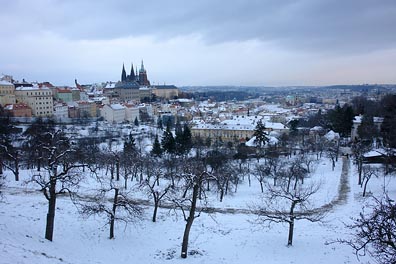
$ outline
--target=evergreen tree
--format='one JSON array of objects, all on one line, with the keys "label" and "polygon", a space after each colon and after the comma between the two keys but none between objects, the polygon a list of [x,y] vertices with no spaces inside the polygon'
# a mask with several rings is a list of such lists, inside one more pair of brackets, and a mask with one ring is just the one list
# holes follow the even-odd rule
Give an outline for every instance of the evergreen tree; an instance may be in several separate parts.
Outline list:
[{"label": "evergreen tree", "polygon": [[175,143],[176,153],[180,155],[184,153],[183,135],[183,132],[182,127],[179,121],[178,120],[175,126]]},{"label": "evergreen tree", "polygon": [[191,131],[188,125],[186,124],[184,124],[183,131],[183,143],[185,152],[187,152],[188,153],[191,149],[193,144],[192,141],[192,136]]},{"label": "evergreen tree", "polygon": [[131,133],[130,133],[126,139],[125,139],[124,143],[123,152],[126,154],[132,154],[136,152],[136,146],[135,141]]},{"label": "evergreen tree", "polygon": [[376,127],[374,123],[373,117],[370,115],[367,114],[363,116],[362,121],[359,127],[358,128],[358,134],[362,142],[366,142],[371,145],[371,142],[372,144],[374,138],[378,136],[378,132]]},{"label": "evergreen tree", "polygon": [[161,157],[162,155],[163,149],[162,151],[161,145],[158,138],[158,135],[156,135],[155,138],[153,145],[153,147],[151,151],[151,155],[155,157]]},{"label": "evergreen tree", "polygon": [[163,134],[162,141],[162,147],[164,151],[172,154],[175,153],[176,149],[176,143],[172,133],[170,129],[170,125],[168,124],[166,129]]},{"label": "evergreen tree", "polygon": [[161,117],[159,117],[157,123],[157,128],[162,129],[163,129],[163,125]]},{"label": "evergreen tree", "polygon": [[345,137],[349,135],[350,134],[353,123],[354,114],[353,110],[351,106],[345,105],[341,108],[338,104],[334,109],[329,111],[327,115],[328,124],[328,128],[329,128],[338,133],[340,133],[341,136]]},{"label": "evergreen tree", "polygon": [[297,131],[298,133],[297,129],[299,122],[299,120],[298,119],[294,119],[289,122],[290,130],[290,134],[293,135],[297,135]]},{"label": "evergreen tree", "polygon": [[255,144],[259,147],[263,147],[269,140],[269,139],[265,130],[266,129],[264,123],[263,125],[262,120],[259,120],[256,125],[253,136],[257,137],[256,138],[254,141]]},{"label": "evergreen tree", "polygon": [[383,108],[384,118],[383,122],[381,126],[381,133],[384,143],[387,147],[394,148],[396,148],[396,95],[388,95],[381,101]]},{"label": "evergreen tree", "polygon": [[135,117],[134,124],[135,126],[139,126],[139,122],[137,117]]}]

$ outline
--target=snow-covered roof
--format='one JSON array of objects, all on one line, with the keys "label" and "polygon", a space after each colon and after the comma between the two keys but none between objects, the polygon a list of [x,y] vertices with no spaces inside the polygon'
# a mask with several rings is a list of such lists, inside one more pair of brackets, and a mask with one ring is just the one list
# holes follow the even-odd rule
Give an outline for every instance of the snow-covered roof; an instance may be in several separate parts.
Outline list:
[{"label": "snow-covered roof", "polygon": [[116,83],[107,83],[104,88],[105,89],[111,89],[115,88]]},{"label": "snow-covered roof", "polygon": [[323,130],[323,127],[319,126],[316,126],[310,129],[312,131],[319,131]]},{"label": "snow-covered roof", "polygon": [[[255,129],[258,120],[262,120],[262,117],[253,116],[235,117],[234,115],[234,119],[228,119],[224,120],[217,124],[209,124],[201,120],[192,128],[199,129],[223,130],[247,130],[251,131]],[[269,122],[265,121],[264,125],[267,129],[276,130],[284,130],[289,128],[280,123],[273,122]]]},{"label": "snow-covered roof", "polygon": [[120,104],[110,104],[110,107],[114,110],[122,110],[126,108],[122,105]]},{"label": "snow-covered roof", "polygon": [[18,87],[14,90],[19,91],[36,91],[41,90],[39,91],[44,90],[50,90],[50,88],[46,87],[45,86],[40,88],[41,87],[35,86],[31,87],[21,86],[22,87]]},{"label": "snow-covered roof", "polygon": [[[360,116],[355,116],[353,122],[359,124],[362,122],[363,116],[364,115],[358,115]],[[382,123],[383,121],[383,117],[373,117],[373,122],[376,123]]]},{"label": "snow-covered roof", "polygon": [[374,149],[376,150],[372,150],[362,155],[367,158],[368,157],[376,157],[385,155],[385,151],[382,149]]},{"label": "snow-covered roof", "polygon": [[[279,140],[275,137],[271,136],[270,135],[268,143],[264,144],[267,145],[274,145],[278,144]],[[247,146],[253,147],[256,146],[255,141],[256,137],[252,137],[252,138],[244,144]]]},{"label": "snow-covered roof", "polygon": [[9,82],[4,80],[0,80],[0,85],[7,86],[12,86],[13,84]]},{"label": "snow-covered roof", "polygon": [[336,139],[337,139],[341,136],[338,135],[340,134],[333,131],[331,129],[325,136],[326,139],[330,141]]}]

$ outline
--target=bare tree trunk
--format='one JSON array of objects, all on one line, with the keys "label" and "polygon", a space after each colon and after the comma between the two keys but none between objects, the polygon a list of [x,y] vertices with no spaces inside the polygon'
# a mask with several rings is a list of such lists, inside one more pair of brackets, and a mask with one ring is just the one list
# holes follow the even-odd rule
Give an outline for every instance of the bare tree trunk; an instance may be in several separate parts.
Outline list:
[{"label": "bare tree trunk", "polygon": [[298,202],[294,200],[291,205],[290,212],[289,214],[290,218],[288,222],[289,224],[289,229],[288,242],[287,246],[292,246],[293,239],[294,227],[294,209],[296,205]]},{"label": "bare tree trunk", "polygon": [[114,237],[114,226],[116,210],[117,209],[118,197],[119,189],[117,188],[113,189],[115,190],[113,201],[113,205],[112,212],[110,220],[110,237],[108,238],[113,239]]},{"label": "bare tree trunk", "polygon": [[152,218],[152,222],[156,222],[157,211],[158,209],[159,204],[159,200],[155,198],[154,201],[154,210]]},{"label": "bare tree trunk", "polygon": [[56,175],[55,175],[51,177],[50,184],[49,192],[48,207],[47,218],[46,225],[45,238],[48,240],[52,241],[53,239],[54,222],[56,205]]},{"label": "bare tree trunk", "polygon": [[19,181],[19,160],[18,153],[19,155],[18,151],[15,155],[14,163],[15,169],[15,181]]},{"label": "bare tree trunk", "polygon": [[221,186],[220,191],[220,202],[224,201],[223,200],[224,194],[224,190]]},{"label": "bare tree trunk", "polygon": [[200,185],[196,184],[193,187],[193,192],[192,197],[191,206],[185,229],[183,237],[181,256],[183,258],[187,258],[188,243],[189,239],[189,235],[191,228],[192,225],[195,218],[196,204],[199,190],[199,186]]},{"label": "bare tree trunk", "polygon": [[369,180],[367,178],[366,181],[364,183],[363,191],[363,195],[361,196],[365,197],[366,195],[366,191],[367,185]]},{"label": "bare tree trunk", "polygon": [[294,227],[294,219],[293,217],[289,223],[289,227],[288,242],[287,246],[292,246],[293,239]]},{"label": "bare tree trunk", "polygon": [[116,180],[119,181],[120,179],[120,162],[119,158],[117,158],[116,165]]},{"label": "bare tree trunk", "polygon": [[362,167],[363,167],[362,163],[362,159],[360,158],[359,157],[358,164],[358,184],[361,185],[362,185]]}]

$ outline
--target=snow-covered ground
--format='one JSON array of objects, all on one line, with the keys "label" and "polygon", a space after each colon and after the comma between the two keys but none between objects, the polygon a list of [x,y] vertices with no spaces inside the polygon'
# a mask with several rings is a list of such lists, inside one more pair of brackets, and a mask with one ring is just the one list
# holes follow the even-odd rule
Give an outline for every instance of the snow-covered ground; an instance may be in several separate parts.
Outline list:
[{"label": "snow-covered ground", "polygon": [[[11,174],[7,171],[7,179],[2,202],[0,202],[0,263],[71,263],[75,264],[102,263],[217,263],[265,263],[269,264],[282,263],[321,263],[325,264],[344,263],[359,263],[351,248],[335,243],[327,244],[339,238],[344,238],[352,231],[345,228],[344,223],[350,222],[350,217],[357,216],[366,200],[361,197],[362,190],[356,183],[356,171],[351,162],[348,176],[350,189],[346,201],[335,206],[326,216],[323,223],[312,223],[304,220],[296,222],[293,246],[286,248],[288,227],[281,224],[273,224],[270,230],[251,223],[257,216],[250,214],[227,214],[223,213],[203,214],[196,219],[191,230],[189,248],[190,254],[186,260],[180,258],[181,242],[185,224],[181,214],[175,214],[166,209],[160,209],[157,223],[151,222],[152,208],[147,206],[143,220],[126,226],[121,223],[116,224],[115,239],[108,240],[108,226],[104,226],[105,220],[99,217],[86,219],[80,216],[74,204],[66,197],[58,197],[55,222],[54,241],[50,242],[44,239],[44,232],[47,208],[47,202],[42,194],[34,190],[33,186],[13,182]],[[320,161],[312,178],[319,179],[322,183],[321,191],[315,201],[319,205],[329,203],[338,196],[342,162],[341,157],[333,172],[329,160]],[[211,197],[211,206],[222,208],[248,208],[249,204],[259,203],[260,188],[256,179],[252,177],[252,187],[248,186],[247,179],[240,185],[235,195],[225,197],[223,203],[218,202],[215,197]],[[396,192],[395,180],[391,178],[373,178],[368,185],[368,191],[380,196],[382,187],[386,183],[390,197],[395,198]],[[21,178],[27,178],[29,173],[23,170]],[[364,257],[359,260],[366,264],[370,258]]]}]

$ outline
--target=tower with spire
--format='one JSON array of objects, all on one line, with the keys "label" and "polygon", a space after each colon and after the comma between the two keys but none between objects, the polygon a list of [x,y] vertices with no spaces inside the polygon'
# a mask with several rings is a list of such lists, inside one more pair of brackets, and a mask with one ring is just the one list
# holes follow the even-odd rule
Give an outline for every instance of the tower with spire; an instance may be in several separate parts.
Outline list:
[{"label": "tower with spire", "polygon": [[139,79],[138,81],[140,85],[145,86],[150,86],[150,82],[148,81],[147,74],[146,70],[145,70],[143,61],[142,59],[141,66],[139,73]]},{"label": "tower with spire", "polygon": [[141,66],[139,73],[136,67],[136,74],[134,68],[133,63],[131,63],[131,68],[130,73],[128,76],[126,73],[125,67],[123,63],[121,78],[121,83],[135,83],[140,86],[150,86],[150,83],[147,77],[147,73],[144,67],[144,64],[142,59]]},{"label": "tower with spire", "polygon": [[130,81],[136,81],[136,78],[134,70],[133,63],[131,63],[131,68],[130,75],[127,76],[127,80]]},{"label": "tower with spire", "polygon": [[123,63],[121,78],[121,82],[123,82],[127,81],[127,78],[124,64]]}]

